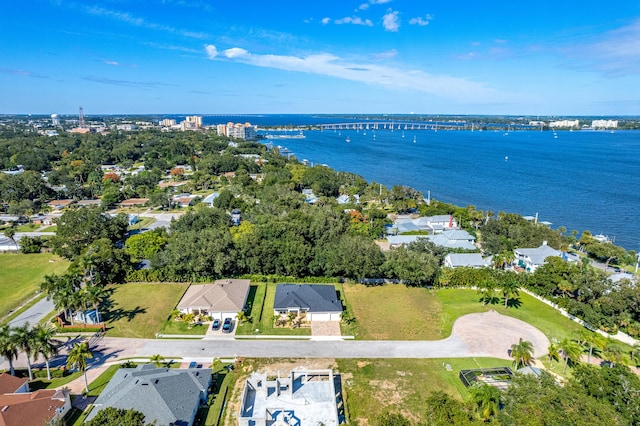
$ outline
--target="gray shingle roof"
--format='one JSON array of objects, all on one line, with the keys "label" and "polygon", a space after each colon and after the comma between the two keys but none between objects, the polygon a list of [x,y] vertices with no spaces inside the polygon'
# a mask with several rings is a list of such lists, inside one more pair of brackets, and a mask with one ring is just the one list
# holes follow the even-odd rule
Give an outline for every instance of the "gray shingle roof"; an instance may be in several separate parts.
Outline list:
[{"label": "gray shingle roof", "polygon": [[151,422],[155,420],[157,425],[190,425],[193,415],[201,400],[205,398],[212,378],[210,369],[179,369],[155,368],[149,365],[131,369],[119,369],[101,394],[95,402],[95,408],[91,412],[87,419],[93,418],[101,408],[111,407],[127,409],[132,408],[144,414],[146,422]]},{"label": "gray shingle roof", "polygon": [[342,312],[342,305],[340,301],[337,297],[335,287],[331,285],[303,284],[281,284],[277,286],[274,302],[274,310],[284,310],[290,308],[301,308],[311,313],[318,312]]}]

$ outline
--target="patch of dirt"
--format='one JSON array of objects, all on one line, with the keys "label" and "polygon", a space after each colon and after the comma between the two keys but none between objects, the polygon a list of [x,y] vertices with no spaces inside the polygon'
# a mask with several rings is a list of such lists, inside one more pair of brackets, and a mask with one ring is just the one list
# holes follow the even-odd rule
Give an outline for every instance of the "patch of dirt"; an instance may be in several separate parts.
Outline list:
[{"label": "patch of dirt", "polygon": [[359,368],[363,368],[371,364],[371,362],[367,361],[357,361],[357,367]]},{"label": "patch of dirt", "polygon": [[395,406],[402,405],[405,398],[409,393],[409,392],[401,390],[405,388],[406,383],[403,381],[399,383],[398,380],[393,381],[389,380],[369,380],[370,387],[374,390],[372,397],[378,401],[385,401],[385,406]]},{"label": "patch of dirt", "polygon": [[538,358],[546,354],[550,343],[547,337],[535,327],[518,319],[500,314],[493,310],[488,312],[463,315],[453,325],[452,335],[460,339],[466,344],[469,351],[473,353],[484,353],[489,356],[508,359],[511,345],[517,344],[520,338],[533,344],[534,356]]}]

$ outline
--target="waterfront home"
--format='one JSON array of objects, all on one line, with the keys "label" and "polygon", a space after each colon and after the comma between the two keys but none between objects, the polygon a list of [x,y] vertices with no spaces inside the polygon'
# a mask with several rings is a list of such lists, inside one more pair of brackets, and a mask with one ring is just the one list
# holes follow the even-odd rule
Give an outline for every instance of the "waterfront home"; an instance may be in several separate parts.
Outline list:
[{"label": "waterfront home", "polygon": [[529,272],[534,272],[537,268],[545,263],[546,258],[554,256],[555,257],[563,257],[562,252],[547,245],[547,241],[543,241],[542,246],[535,248],[518,248],[514,249],[514,258],[517,265]]}]

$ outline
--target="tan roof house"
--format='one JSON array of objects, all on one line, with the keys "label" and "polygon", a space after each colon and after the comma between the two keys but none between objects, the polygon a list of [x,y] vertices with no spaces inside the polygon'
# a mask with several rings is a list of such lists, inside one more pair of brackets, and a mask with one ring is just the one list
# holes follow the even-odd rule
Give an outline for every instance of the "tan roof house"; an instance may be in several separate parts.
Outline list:
[{"label": "tan roof house", "polygon": [[147,198],[131,198],[122,201],[119,203],[120,207],[128,207],[143,206],[150,200]]},{"label": "tan roof house", "polygon": [[238,312],[244,308],[249,292],[250,284],[250,280],[242,279],[225,279],[216,281],[212,284],[191,285],[177,305],[177,309],[183,313],[194,313],[210,315],[213,319],[236,318]]}]

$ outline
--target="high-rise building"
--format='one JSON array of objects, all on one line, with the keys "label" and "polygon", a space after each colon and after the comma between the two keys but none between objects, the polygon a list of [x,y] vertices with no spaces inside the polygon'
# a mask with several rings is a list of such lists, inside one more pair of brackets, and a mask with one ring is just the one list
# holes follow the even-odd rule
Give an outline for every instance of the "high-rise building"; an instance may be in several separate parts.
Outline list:
[{"label": "high-rise building", "polygon": [[59,126],[60,124],[60,122],[58,114],[51,114],[52,127],[53,126]]}]

